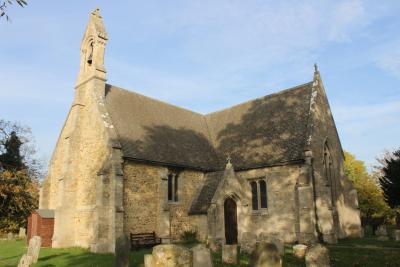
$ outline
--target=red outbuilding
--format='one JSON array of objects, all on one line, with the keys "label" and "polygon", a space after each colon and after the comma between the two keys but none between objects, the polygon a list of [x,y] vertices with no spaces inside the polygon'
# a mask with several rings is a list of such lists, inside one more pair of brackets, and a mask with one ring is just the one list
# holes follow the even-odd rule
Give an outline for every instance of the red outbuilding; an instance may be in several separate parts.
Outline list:
[{"label": "red outbuilding", "polygon": [[52,242],[52,238],[54,230],[54,210],[42,209],[38,209],[32,212],[28,219],[28,223],[27,238],[28,244],[30,239],[34,236],[40,236],[42,239],[42,247],[51,247]]}]

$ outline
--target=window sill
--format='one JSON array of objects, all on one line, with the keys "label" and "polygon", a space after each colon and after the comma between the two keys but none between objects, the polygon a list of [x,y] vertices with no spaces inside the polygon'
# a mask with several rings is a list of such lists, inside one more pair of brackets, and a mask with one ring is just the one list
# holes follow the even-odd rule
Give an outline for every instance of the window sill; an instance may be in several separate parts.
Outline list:
[{"label": "window sill", "polygon": [[269,214],[268,211],[268,209],[262,209],[258,210],[253,210],[252,213],[253,216],[265,216]]}]

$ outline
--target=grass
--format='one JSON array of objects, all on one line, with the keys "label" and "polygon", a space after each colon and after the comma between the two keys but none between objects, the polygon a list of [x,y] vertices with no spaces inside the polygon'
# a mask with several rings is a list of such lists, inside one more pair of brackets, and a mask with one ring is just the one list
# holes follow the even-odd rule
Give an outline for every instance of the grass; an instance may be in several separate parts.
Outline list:
[{"label": "grass", "polygon": [[[330,252],[332,267],[400,267],[400,242],[390,241],[378,241],[374,237],[368,236],[366,238],[341,240],[338,244],[328,245]],[[42,248],[40,252],[39,262],[33,266],[52,267],[74,266],[83,267],[108,267],[113,266],[114,260],[114,256],[110,254],[94,254],[84,249],[78,248],[58,249]],[[26,245],[25,241],[0,241],[0,267],[16,267],[22,254],[26,252]],[[295,258],[292,254],[292,248],[288,245],[285,249],[285,254],[283,258],[283,267],[305,267],[304,260]],[[249,256],[241,253],[238,265],[224,265],[221,261],[221,252],[212,254],[215,267],[227,266],[232,267],[240,267],[247,266],[249,261]],[[130,259],[131,266],[143,266],[144,255],[152,253],[150,248],[137,251],[131,252]],[[181,245],[191,248],[196,244],[190,243]]]}]

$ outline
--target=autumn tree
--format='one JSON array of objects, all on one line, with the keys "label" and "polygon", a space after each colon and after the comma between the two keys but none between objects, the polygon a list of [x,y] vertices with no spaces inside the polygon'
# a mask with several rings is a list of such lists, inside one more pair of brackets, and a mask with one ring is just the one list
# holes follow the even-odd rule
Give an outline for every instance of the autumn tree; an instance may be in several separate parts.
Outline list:
[{"label": "autumn tree", "polygon": [[356,190],[357,189],[359,206],[361,214],[364,218],[370,219],[374,217],[380,217],[385,216],[389,213],[389,208],[384,199],[382,191],[371,175],[367,171],[364,162],[356,159],[354,155],[350,154],[349,152],[345,152],[345,160],[344,164],[346,176],[352,181]]},{"label": "autumn tree", "polygon": [[20,126],[20,125],[0,119],[0,231],[16,231],[21,227],[26,226],[26,218],[37,206],[38,200],[39,179],[42,172],[40,165],[35,158],[35,151],[33,143],[33,139],[29,128]]},{"label": "autumn tree", "polygon": [[400,149],[395,151],[390,155],[386,157],[382,160],[381,177],[378,179],[384,194],[384,198],[386,202],[396,213],[396,225],[399,230],[400,228]]}]

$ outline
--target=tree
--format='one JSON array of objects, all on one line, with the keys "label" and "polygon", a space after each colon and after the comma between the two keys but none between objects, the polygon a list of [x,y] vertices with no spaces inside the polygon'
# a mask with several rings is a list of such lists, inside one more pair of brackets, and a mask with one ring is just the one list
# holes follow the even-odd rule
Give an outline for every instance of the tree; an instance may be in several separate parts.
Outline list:
[{"label": "tree", "polygon": [[386,202],[390,207],[396,211],[396,224],[398,229],[400,229],[400,149],[395,151],[388,157],[384,157],[383,164],[381,170],[383,175],[378,179],[384,194],[384,198]]},{"label": "tree", "polygon": [[30,134],[30,129],[11,122],[0,119],[0,216],[0,231],[16,231],[21,227],[26,226],[26,217],[36,208],[38,203],[39,181],[41,170],[36,163],[37,162],[34,156],[35,152],[33,143],[33,139]]},{"label": "tree", "polygon": [[361,215],[369,221],[374,217],[388,216],[389,208],[384,200],[383,193],[372,177],[367,171],[364,162],[355,158],[355,156],[345,151],[345,160],[344,164],[345,172],[346,176],[353,182],[354,186],[358,193],[358,199]]},{"label": "tree", "polygon": [[27,5],[27,2],[24,0],[2,0],[4,1],[0,1],[0,18],[3,17],[4,17],[9,21],[10,19],[6,11],[7,11],[7,8],[14,3],[16,3],[20,6],[23,7]]},{"label": "tree", "polygon": [[15,131],[12,131],[9,137],[3,142],[5,151],[4,153],[0,155],[0,161],[4,169],[9,170],[21,170],[25,168],[20,151],[20,150],[22,143]]},{"label": "tree", "polygon": [[33,181],[30,179],[25,171],[7,171],[7,170],[0,173],[0,214],[2,215],[0,218],[0,229],[5,232],[13,232],[18,231],[19,227],[26,226],[27,218],[32,211],[37,208],[38,192],[38,185],[37,181]]}]

